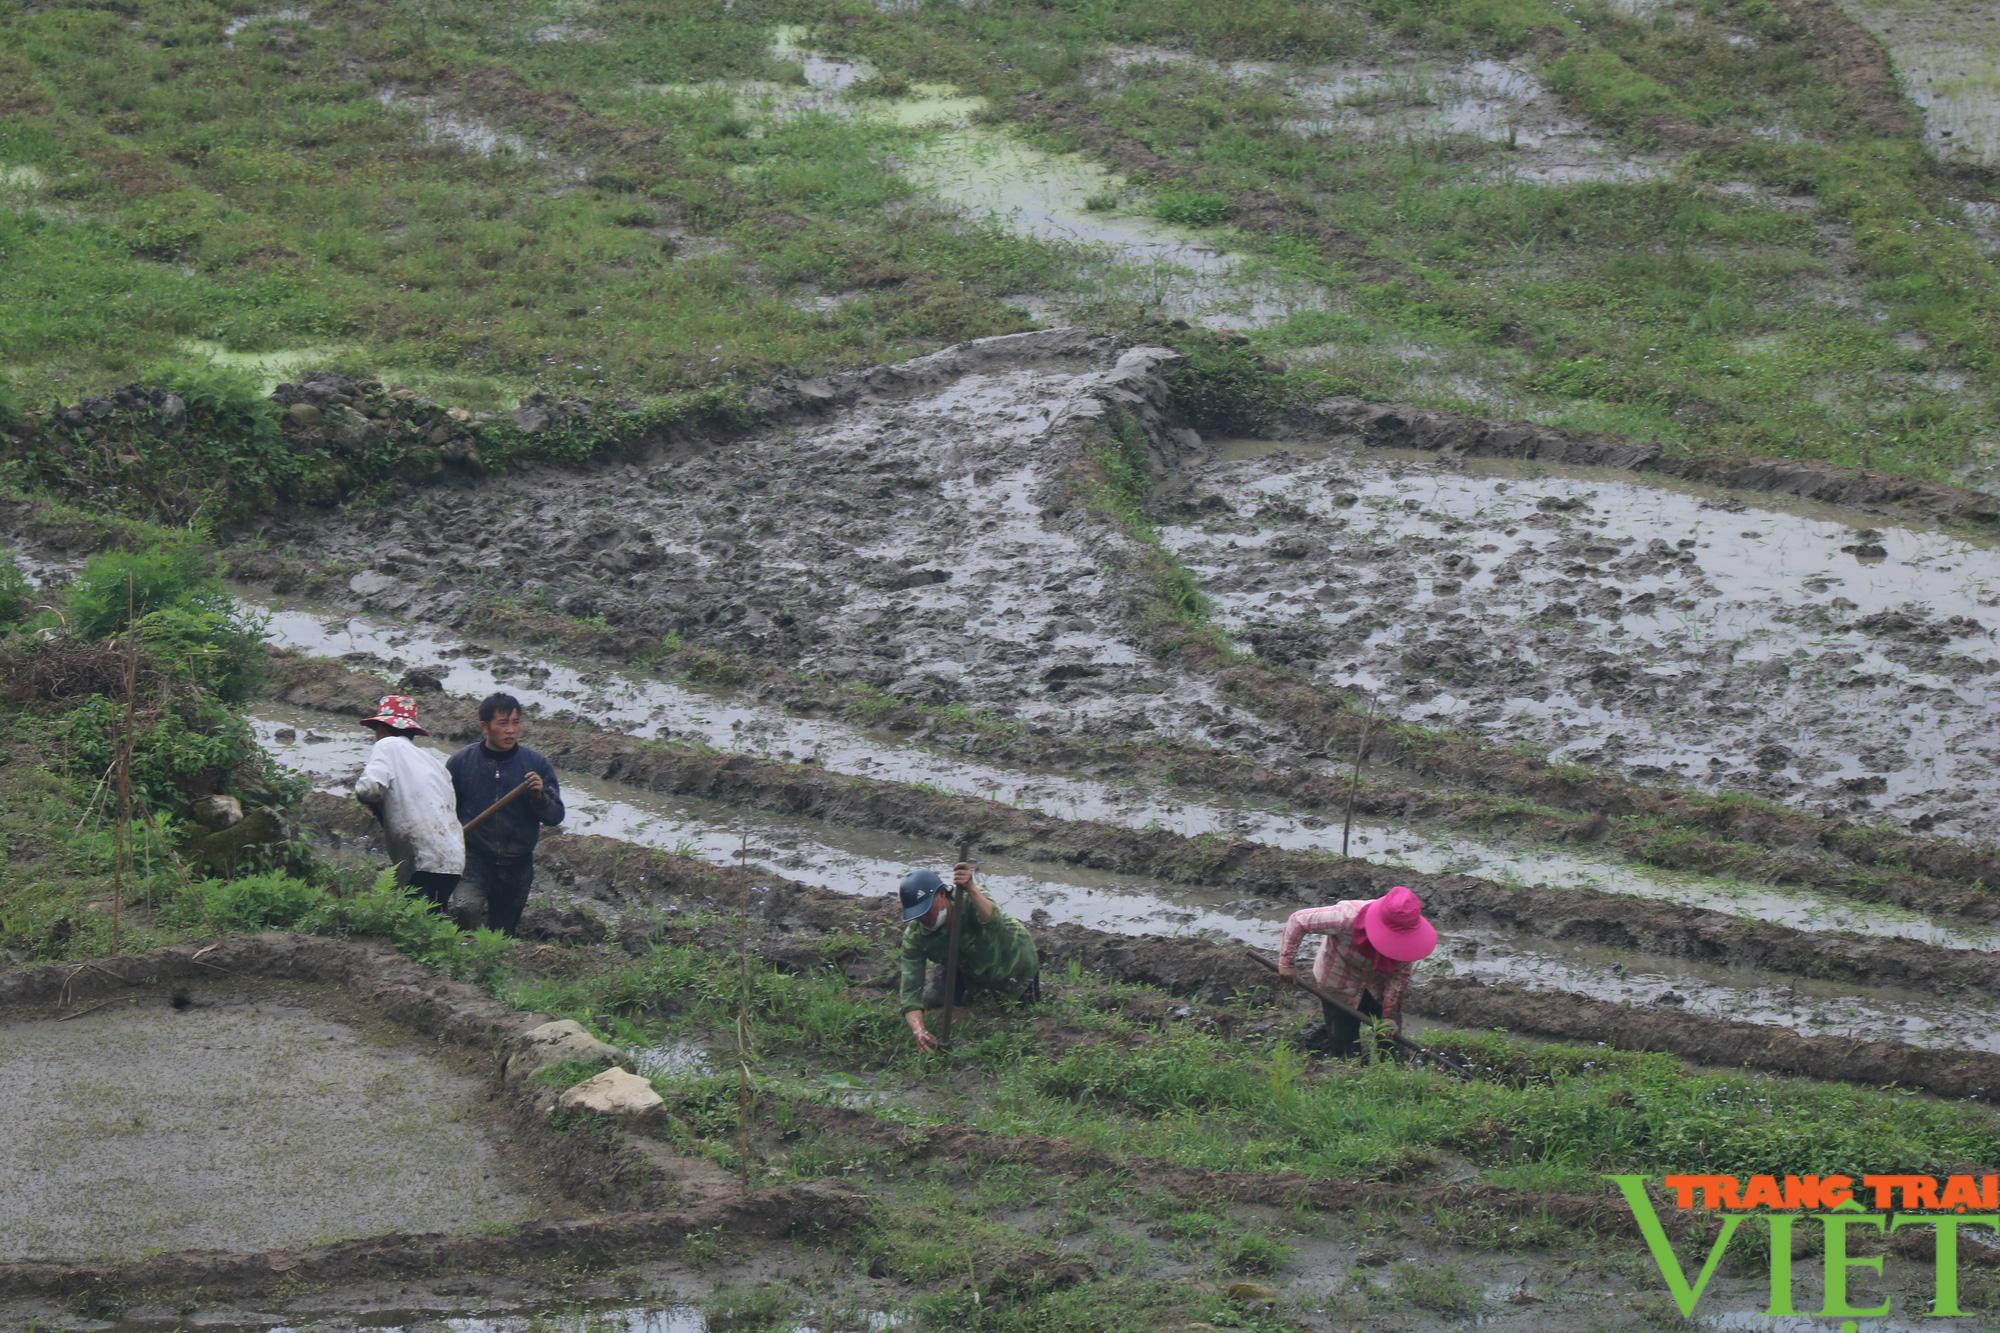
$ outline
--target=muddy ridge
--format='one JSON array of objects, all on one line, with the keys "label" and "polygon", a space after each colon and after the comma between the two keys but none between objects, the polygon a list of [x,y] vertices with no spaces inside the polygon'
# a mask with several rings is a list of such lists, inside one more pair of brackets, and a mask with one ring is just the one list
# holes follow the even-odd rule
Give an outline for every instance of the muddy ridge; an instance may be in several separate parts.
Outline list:
[{"label": "muddy ridge", "polygon": [[826,1181],[805,1181],[735,1197],[709,1199],[689,1209],[606,1214],[570,1222],[527,1224],[505,1235],[384,1235],[307,1248],[248,1253],[188,1252],[164,1254],[129,1262],[91,1263],[31,1260],[0,1263],[0,1296],[55,1298],[109,1311],[117,1309],[128,1292],[182,1292],[203,1299],[266,1292],[282,1285],[475,1273],[552,1260],[583,1266],[616,1261],[617,1257],[672,1249],[693,1234],[721,1229],[733,1236],[762,1239],[817,1235],[860,1225],[868,1215],[865,1199],[852,1188]]},{"label": "muddy ridge", "polygon": [[1406,449],[1459,457],[1522,459],[1658,474],[1678,480],[1867,510],[1903,512],[1942,523],[1989,529],[2000,524],[2000,497],[1913,477],[1775,457],[1681,456],[1657,444],[1619,440],[1605,435],[1567,432],[1527,422],[1508,422],[1350,398],[1332,398],[1307,409],[1290,412],[1266,435],[1310,442],[1358,440],[1373,447]]},{"label": "muddy ridge", "polygon": [[[2000,955],[1899,940],[1804,931],[1707,909],[1574,888],[1509,888],[1471,876],[1434,875],[1276,848],[1257,843],[1065,820],[1009,805],[747,756],[646,741],[576,725],[538,722],[531,743],[561,768],[665,793],[933,838],[947,848],[968,839],[974,851],[1151,876],[1175,883],[1221,887],[1302,904],[1377,896],[1398,883],[1417,889],[1437,924],[1604,945],[1646,953],[1842,981],[1955,986],[1987,992],[2000,986]],[[271,692],[286,702],[352,718],[381,687],[333,664],[276,656]],[[464,722],[439,722],[436,734],[469,741],[477,736]],[[471,716],[470,701],[462,701],[455,716]]]},{"label": "muddy ridge", "polygon": [[[1568,772],[1542,758],[1517,754],[1421,728],[1376,726],[1368,757],[1417,775],[1569,809],[1596,812],[1611,817],[1653,817],[1780,853],[1803,847],[1851,859],[1859,865],[1895,873],[1912,868],[1935,879],[1977,884],[1984,889],[2000,883],[2000,853],[1978,846],[1717,795],[1649,786],[1609,771]],[[1285,670],[1173,632],[1171,642],[1181,662],[1212,674],[1224,693],[1328,753],[1353,752],[1367,723],[1361,711],[1337,694]]]},{"label": "muddy ridge", "polygon": [[1597,1042],[1626,1049],[1663,1051],[1706,1065],[1752,1068],[1779,1074],[1887,1087],[1920,1088],[1940,1096],[2000,1103],[2000,1057],[1990,1053],[1917,1047],[1902,1043],[1804,1035],[1780,1027],[1678,1014],[1670,1008],[1626,1006],[1567,993],[1537,990],[1464,978],[1448,978],[1424,985],[1421,1013],[1458,1026],[1573,1041]]}]

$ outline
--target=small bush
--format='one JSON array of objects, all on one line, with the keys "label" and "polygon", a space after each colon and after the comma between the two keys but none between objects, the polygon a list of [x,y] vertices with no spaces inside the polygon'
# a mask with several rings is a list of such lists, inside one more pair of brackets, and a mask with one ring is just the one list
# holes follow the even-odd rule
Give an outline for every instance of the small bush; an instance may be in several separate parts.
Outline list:
[{"label": "small bush", "polygon": [[[216,701],[200,697],[182,701],[158,715],[134,737],[131,780],[136,798],[157,810],[180,809],[190,793],[214,790],[245,764],[262,771],[268,763],[247,722]],[[124,700],[112,695],[98,695],[71,709],[63,719],[64,736],[77,776],[93,782],[110,769],[116,758],[125,722]]]},{"label": "small bush", "polygon": [[[0,632],[19,626],[33,610],[35,590],[12,552],[0,552]],[[4,404],[0,404],[0,413],[4,413]]]},{"label": "small bush", "polygon": [[171,923],[221,931],[257,931],[295,926],[321,901],[321,890],[282,872],[271,872],[230,880],[207,880],[192,884],[165,906],[164,914]]},{"label": "small bush", "polygon": [[1173,189],[1168,189],[1160,192],[1155,202],[1154,215],[1166,222],[1192,226],[1213,226],[1226,222],[1232,210],[1228,197],[1219,194]]},{"label": "small bush", "polygon": [[262,622],[236,605],[213,571],[211,556],[192,541],[151,545],[142,551],[111,551],[92,558],[71,585],[65,600],[70,630],[81,639],[104,640],[122,634],[127,626],[129,581],[131,613],[138,617],[139,636],[149,656],[161,670],[207,687],[226,700],[241,700],[255,688],[261,666]]},{"label": "small bush", "polygon": [[0,435],[10,434],[20,426],[26,417],[25,404],[18,392],[4,376],[0,376]]},{"label": "small bush", "polygon": [[127,591],[129,579],[132,613],[140,617],[170,606],[227,601],[227,595],[213,574],[208,555],[192,541],[151,545],[142,551],[116,550],[93,557],[71,583],[66,598],[68,622],[73,634],[98,641],[122,634],[127,626]]}]

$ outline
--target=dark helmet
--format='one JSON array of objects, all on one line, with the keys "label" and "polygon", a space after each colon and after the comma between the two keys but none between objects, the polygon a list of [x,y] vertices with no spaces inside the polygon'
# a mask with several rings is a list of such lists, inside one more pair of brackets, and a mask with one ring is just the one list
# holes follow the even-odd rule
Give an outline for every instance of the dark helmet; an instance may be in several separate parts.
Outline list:
[{"label": "dark helmet", "polygon": [[901,920],[906,923],[914,920],[928,912],[937,893],[945,888],[945,882],[939,874],[929,868],[910,871],[901,881],[899,890],[902,906]]}]

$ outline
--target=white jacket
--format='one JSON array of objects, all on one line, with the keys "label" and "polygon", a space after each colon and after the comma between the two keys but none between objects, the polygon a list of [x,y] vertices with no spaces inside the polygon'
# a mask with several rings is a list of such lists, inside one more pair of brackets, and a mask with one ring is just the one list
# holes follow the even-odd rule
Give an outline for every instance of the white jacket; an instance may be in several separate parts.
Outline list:
[{"label": "white jacket", "polygon": [[390,736],[376,742],[354,788],[358,799],[375,808],[384,825],[392,857],[419,872],[462,874],[465,863],[464,840],[457,817],[454,787],[441,758],[416,746],[408,737]]}]

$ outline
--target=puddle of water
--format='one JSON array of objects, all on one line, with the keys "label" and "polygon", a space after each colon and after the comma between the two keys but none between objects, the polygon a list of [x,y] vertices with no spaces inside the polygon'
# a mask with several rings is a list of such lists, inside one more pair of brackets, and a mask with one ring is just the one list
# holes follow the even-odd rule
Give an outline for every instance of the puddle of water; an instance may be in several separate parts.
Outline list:
[{"label": "puddle of water", "polygon": [[391,87],[377,90],[376,99],[385,108],[414,110],[418,116],[424,141],[430,144],[450,143],[479,156],[491,156],[504,151],[518,156],[538,158],[544,156],[518,135],[494,129],[480,119],[442,108],[436,98],[406,94]]},{"label": "puddle of water", "polygon": [[875,67],[866,60],[831,57],[804,46],[807,28],[797,25],[782,25],[773,29],[769,52],[772,59],[801,66],[806,84],[818,92],[840,94],[856,83],[876,77]]},{"label": "puddle of water", "polygon": [[633,1049],[629,1053],[633,1063],[633,1072],[643,1077],[665,1079],[700,1078],[714,1071],[715,1062],[710,1051],[697,1043],[673,1042],[660,1046]]},{"label": "puddle of water", "polygon": [[310,21],[310,12],[295,8],[284,8],[271,12],[237,16],[224,25],[223,34],[226,43],[232,43],[235,37],[253,25],[291,23],[305,23]]},{"label": "puddle of water", "polygon": [[594,44],[604,41],[603,34],[591,28],[571,22],[559,22],[538,27],[530,35],[530,40],[539,43],[559,43],[568,42]]},{"label": "puddle of water", "polygon": [[[2000,553],[1952,535],[1910,528],[1862,529],[1866,516],[1635,482],[1620,473],[1309,450],[1275,464],[1268,456],[1218,463],[1205,484],[1228,504],[1229,518],[1163,532],[1167,544],[1194,568],[1234,632],[1283,639],[1282,651],[1310,656],[1325,679],[1378,693],[1403,716],[1549,747],[1556,758],[1609,763],[1654,779],[1743,787],[1783,799],[1934,819],[1940,831],[1986,837],[2000,834],[1992,727],[2000,668]],[[1407,610],[1392,620],[1377,613],[1383,605]]]},{"label": "puddle of water", "polygon": [[1116,264],[1119,299],[1136,301],[1203,325],[1256,327],[1280,321],[1298,310],[1324,306],[1323,291],[1245,274],[1243,258],[1222,247],[1213,236],[1124,211],[1140,194],[1116,174],[1077,154],[1053,154],[1029,146],[1003,130],[967,124],[914,147],[903,155],[905,172],[917,187],[935,199],[1034,238],[1083,248]]},{"label": "puddle of water", "polygon": [[1839,0],[1840,8],[1877,36],[1887,49],[1903,94],[1923,112],[1925,140],[1940,159],[1987,166],[2000,164],[2000,7],[1943,0]]},{"label": "puddle of water", "polygon": [[1981,247],[1991,254],[2000,256],[2000,202],[1985,200],[1956,200],[1961,210],[1965,224]]},{"label": "puddle of water", "polygon": [[1665,174],[1668,163],[1619,151],[1593,134],[1590,125],[1567,114],[1559,98],[1524,66],[1486,58],[1445,65],[1413,54],[1393,63],[1365,63],[1296,67],[1261,61],[1217,61],[1190,53],[1154,48],[1128,48],[1111,54],[1114,67],[1161,63],[1194,66],[1231,82],[1264,84],[1287,94],[1298,110],[1284,128],[1300,136],[1397,142],[1446,136],[1467,136],[1510,147],[1515,151],[1480,174],[1539,184],[1644,180]]},{"label": "puddle of water", "polygon": [[321,367],[339,357],[355,350],[353,344],[330,344],[266,352],[232,352],[219,342],[190,338],[182,340],[176,345],[181,352],[210,361],[219,366],[244,370],[260,379],[263,392],[269,393],[287,378],[304,369]]},{"label": "puddle of water", "polygon": [[[1242,838],[1289,850],[1333,851],[1341,845],[1338,822],[1316,816],[1187,799],[1171,791],[1090,781],[930,754],[906,742],[819,720],[802,719],[654,679],[578,672],[548,661],[507,671],[485,649],[356,618],[330,621],[296,607],[270,611],[269,641],[319,657],[355,658],[395,673],[413,665],[436,671],[448,692],[478,697],[504,688],[547,716],[570,715],[641,738],[675,737],[791,761],[808,756],[828,771],[914,783],[1045,812],[1060,818]],[[2000,930],[1956,922],[1948,925],[1896,908],[1829,899],[1813,893],[1650,869],[1580,849],[1516,846],[1363,819],[1353,827],[1349,851],[1357,857],[1423,872],[1472,874],[1502,882],[1589,888],[1694,905],[1808,930],[1840,930],[1960,948],[2000,949]],[[672,850],[684,839],[703,856],[726,858],[735,851],[735,832],[704,839],[706,820],[731,828],[743,813],[719,808],[702,819],[658,824],[653,844]],[[358,727],[333,750],[301,751],[306,770],[329,779],[358,771],[368,739]],[[980,593],[985,615],[1002,614],[1006,597],[1034,598],[1028,580],[1007,576]],[[1026,524],[1026,497],[1016,477],[993,481],[992,504]],[[287,721],[299,731],[337,732],[325,715],[292,714]],[[608,835],[636,839],[641,816],[619,814]],[[593,831],[589,806],[573,801],[572,831]],[[885,863],[927,852],[901,849],[875,858]],[[630,792],[620,798],[628,806],[658,799]],[[878,883],[892,868],[884,863],[867,872]],[[1035,546],[1028,544],[1021,559],[1035,563]]]}]

